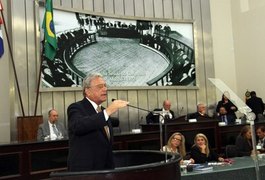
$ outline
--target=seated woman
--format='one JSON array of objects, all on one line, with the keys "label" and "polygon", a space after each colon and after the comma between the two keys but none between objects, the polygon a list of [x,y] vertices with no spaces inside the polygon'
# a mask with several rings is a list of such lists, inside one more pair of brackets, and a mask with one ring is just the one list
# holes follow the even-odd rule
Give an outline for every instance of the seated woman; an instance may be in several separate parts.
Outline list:
[{"label": "seated woman", "polygon": [[249,125],[245,125],[247,126],[244,126],[241,130],[240,134],[237,136],[236,141],[236,145],[237,155],[240,156],[249,156],[253,153],[252,150],[253,150],[252,143],[252,139],[251,130]]},{"label": "seated woman", "polygon": [[188,163],[194,163],[194,160],[186,155],[185,140],[184,136],[180,133],[178,132],[176,132],[172,134],[170,138],[169,138],[166,146],[163,146],[163,147],[162,151],[166,151],[173,154],[175,153],[175,154],[177,153],[181,155],[182,159],[180,162],[180,164],[183,164],[184,161],[182,160],[187,160],[191,161]]},{"label": "seated woman", "polygon": [[191,158],[193,158],[195,162],[199,164],[208,162],[213,161],[224,161],[224,159],[223,158],[218,156],[214,151],[210,150],[208,143],[208,139],[207,138],[204,134],[200,133],[196,135],[194,139],[194,144],[191,149]]}]

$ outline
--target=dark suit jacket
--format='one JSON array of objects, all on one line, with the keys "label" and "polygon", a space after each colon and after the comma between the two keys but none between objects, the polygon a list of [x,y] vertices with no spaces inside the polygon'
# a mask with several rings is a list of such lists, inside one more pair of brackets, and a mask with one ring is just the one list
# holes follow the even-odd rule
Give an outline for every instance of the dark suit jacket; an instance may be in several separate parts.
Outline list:
[{"label": "dark suit jacket", "polygon": [[253,149],[251,141],[249,141],[240,135],[238,135],[236,139],[236,143],[235,143],[237,151],[238,156],[250,156],[251,154],[252,149]]},{"label": "dark suit jacket", "polygon": [[[44,140],[45,137],[50,136],[50,129],[48,121],[43,122],[45,123],[40,124],[38,129],[37,140]],[[56,124],[55,122],[56,127],[60,133],[62,133],[63,138],[68,138],[68,134],[63,124],[57,121]]]},{"label": "dark suit jacket", "polygon": [[[112,137],[113,133],[111,123],[105,120],[103,111],[98,113],[96,111],[88,100],[85,98],[78,102],[74,103],[69,106],[67,111],[68,115],[69,139],[68,167],[69,171],[87,171],[94,170],[113,169],[114,167],[113,157],[112,150]],[[109,140],[105,131],[103,127],[107,125],[109,127],[111,139]]]},{"label": "dark suit jacket", "polygon": [[[229,114],[225,115],[226,116],[227,122],[227,124],[233,124],[235,121],[235,119],[233,115],[227,115]],[[223,118],[222,118],[224,115],[220,115],[216,118],[221,122],[223,122]]]},{"label": "dark suit jacket", "polygon": [[188,119],[193,119],[202,120],[206,119],[204,120],[208,119],[211,119],[206,113],[203,117],[200,113],[196,112],[188,115]]},{"label": "dark suit jacket", "polygon": [[[155,115],[151,112],[147,114],[149,115],[146,116],[146,120],[147,124],[158,123],[159,123],[159,116],[161,115]],[[170,112],[172,115],[172,119],[174,119],[175,118],[174,113],[171,109]],[[162,111],[162,109],[155,109],[152,111]]]},{"label": "dark suit jacket", "polygon": [[264,110],[264,105],[262,99],[258,97],[252,97],[246,101],[246,103],[252,110],[256,115],[261,114],[263,114]]},{"label": "dark suit jacket", "polygon": [[196,164],[206,163],[207,162],[214,161],[218,161],[218,156],[214,151],[210,150],[209,156],[208,156],[200,151],[199,146],[198,148],[195,144],[194,146],[192,146],[190,154],[191,158],[193,158]]}]

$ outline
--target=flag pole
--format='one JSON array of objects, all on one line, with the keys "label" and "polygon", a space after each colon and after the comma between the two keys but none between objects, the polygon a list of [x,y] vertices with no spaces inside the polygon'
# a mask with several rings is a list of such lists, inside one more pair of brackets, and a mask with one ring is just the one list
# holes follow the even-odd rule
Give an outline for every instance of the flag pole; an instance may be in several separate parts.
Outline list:
[{"label": "flag pole", "polygon": [[13,53],[11,47],[10,41],[7,31],[5,20],[3,12],[3,7],[1,1],[1,0],[0,1],[0,9],[3,22],[4,27],[7,40],[9,52],[11,57],[12,66],[14,71],[15,79],[16,84],[19,98],[21,109],[23,117],[25,116],[25,115],[22,99],[19,85],[18,81],[17,72],[16,74],[16,69],[14,61]]}]

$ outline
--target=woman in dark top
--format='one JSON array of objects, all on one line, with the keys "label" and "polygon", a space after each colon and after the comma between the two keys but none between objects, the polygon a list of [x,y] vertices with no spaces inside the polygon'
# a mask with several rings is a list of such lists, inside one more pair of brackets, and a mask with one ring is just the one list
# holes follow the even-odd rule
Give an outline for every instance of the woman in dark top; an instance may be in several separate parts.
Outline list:
[{"label": "woman in dark top", "polygon": [[227,111],[227,115],[231,116],[235,119],[237,118],[235,114],[235,112],[239,109],[229,100],[230,96],[228,91],[225,91],[222,96],[222,100],[218,102],[216,109],[216,111],[218,114],[221,107],[225,107],[226,111]]},{"label": "woman in dark top", "polygon": [[237,136],[236,141],[236,145],[237,155],[240,156],[250,156],[252,153],[253,148],[252,145],[252,139],[251,130],[249,125],[245,125],[247,126],[244,126],[241,130],[240,134]]},{"label": "woman in dark top", "polygon": [[208,141],[207,137],[204,134],[200,133],[196,135],[194,139],[194,144],[191,149],[191,158],[194,159],[195,163],[199,164],[204,163],[211,161],[224,161],[224,159],[223,158],[218,156],[215,152],[210,150],[209,148]]}]

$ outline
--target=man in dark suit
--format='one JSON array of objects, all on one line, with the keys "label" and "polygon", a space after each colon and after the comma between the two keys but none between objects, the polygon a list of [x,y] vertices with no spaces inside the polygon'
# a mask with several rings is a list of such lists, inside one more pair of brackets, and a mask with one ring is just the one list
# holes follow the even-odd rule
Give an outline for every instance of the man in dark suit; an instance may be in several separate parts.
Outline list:
[{"label": "man in dark suit", "polygon": [[251,108],[253,113],[255,113],[256,117],[256,121],[257,120],[265,118],[263,116],[264,108],[264,104],[261,98],[260,98],[256,96],[256,92],[255,91],[251,91],[250,94],[251,98],[247,99],[246,104]]},{"label": "man in dark suit", "polygon": [[206,105],[202,103],[199,103],[197,106],[197,112],[187,115],[187,118],[190,119],[198,119],[196,120],[210,119],[210,118],[206,112]]},{"label": "man in dark suit", "polygon": [[259,126],[256,131],[257,137],[258,135],[257,146],[257,150],[261,153],[265,153],[265,126]]},{"label": "man in dark suit", "polygon": [[127,101],[117,100],[113,101],[105,110],[101,105],[107,98],[107,91],[106,82],[100,74],[90,74],[84,79],[83,84],[83,91],[84,99],[78,102],[74,103],[69,106],[67,111],[68,117],[69,143],[68,166],[68,171],[85,171],[96,170],[113,169],[114,167],[113,156],[112,151],[113,133],[110,120],[108,121],[109,116],[115,112],[120,108],[127,106],[128,102]]},{"label": "man in dark suit", "polygon": [[173,119],[175,118],[174,113],[171,109],[170,111],[171,103],[169,100],[164,100],[163,104],[163,108],[159,109],[160,108],[154,109],[154,112],[156,111],[158,112],[162,112],[159,114],[160,113],[156,114],[155,113],[151,112],[146,116],[146,120],[147,124],[158,123],[159,123],[160,118],[162,123],[164,123],[165,118],[167,120]]},{"label": "man in dark suit", "polygon": [[49,119],[43,123],[39,125],[37,137],[37,140],[53,140],[65,138],[68,138],[67,132],[65,129],[64,125],[58,121],[58,114],[56,110],[55,109],[51,109],[48,113],[48,115]]},{"label": "man in dark suit", "polygon": [[225,122],[225,124],[233,124],[235,121],[235,119],[233,115],[227,114],[227,111],[225,107],[223,106],[222,105],[219,109],[219,115],[217,117],[218,120],[222,122]]}]

